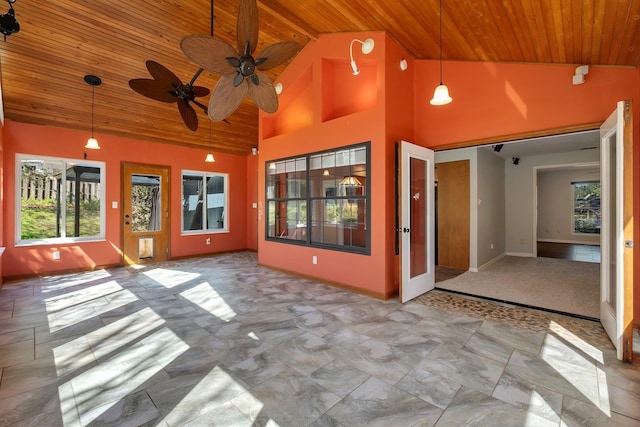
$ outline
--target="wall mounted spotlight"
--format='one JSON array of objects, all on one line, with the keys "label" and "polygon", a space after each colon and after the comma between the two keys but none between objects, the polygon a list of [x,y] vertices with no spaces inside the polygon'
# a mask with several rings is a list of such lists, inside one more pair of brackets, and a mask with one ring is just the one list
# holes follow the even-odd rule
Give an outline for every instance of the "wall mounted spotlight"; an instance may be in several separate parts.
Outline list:
[{"label": "wall mounted spotlight", "polygon": [[275,86],[275,88],[276,94],[280,95],[281,94],[283,90],[283,86],[282,83],[277,83]]},{"label": "wall mounted spotlight", "polygon": [[520,160],[518,157],[513,157],[512,160],[513,165],[518,165]]},{"label": "wall mounted spotlight", "polygon": [[399,64],[402,71],[406,71],[408,67],[408,64],[406,59],[401,59]]},{"label": "wall mounted spotlight", "polygon": [[371,53],[374,48],[375,44],[373,38],[368,38],[363,41],[358,39],[354,39],[351,41],[349,50],[350,56],[350,62],[352,70],[352,75],[358,75],[360,72],[353,58],[353,46],[354,42],[362,43],[362,53],[367,54]]},{"label": "wall mounted spotlight", "polygon": [[253,147],[252,150],[252,155],[254,155],[254,156],[258,154],[258,149],[255,147]]}]

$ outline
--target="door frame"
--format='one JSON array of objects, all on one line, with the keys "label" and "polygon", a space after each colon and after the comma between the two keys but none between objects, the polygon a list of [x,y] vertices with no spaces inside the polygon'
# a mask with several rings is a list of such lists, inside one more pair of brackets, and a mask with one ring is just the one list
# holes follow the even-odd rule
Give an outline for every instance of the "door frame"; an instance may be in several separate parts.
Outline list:
[{"label": "door frame", "polygon": [[[170,259],[171,227],[171,217],[170,212],[171,190],[170,186],[171,170],[170,166],[144,164],[140,163],[121,162],[121,211],[119,216],[121,228],[121,265],[129,265],[148,262],[164,261]],[[161,229],[159,234],[160,238],[155,240],[162,247],[154,248],[154,254],[162,254],[148,261],[137,260],[136,262],[129,262],[127,259],[127,233],[126,229],[127,225],[127,221],[125,209],[127,205],[126,199],[127,195],[126,187],[128,177],[133,174],[142,174],[157,175],[161,176],[161,201],[163,208],[161,208]]]}]

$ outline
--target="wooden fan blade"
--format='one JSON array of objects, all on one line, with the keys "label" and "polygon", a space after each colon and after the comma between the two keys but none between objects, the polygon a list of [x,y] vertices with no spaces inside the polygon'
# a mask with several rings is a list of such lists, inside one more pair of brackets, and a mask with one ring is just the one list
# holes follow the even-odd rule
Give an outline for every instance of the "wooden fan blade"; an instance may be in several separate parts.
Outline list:
[{"label": "wooden fan blade", "polygon": [[178,86],[182,85],[181,80],[172,72],[168,69],[162,65],[156,62],[151,60],[146,60],[146,66],[149,72],[154,79],[159,81],[165,84]]},{"label": "wooden fan blade", "polygon": [[191,35],[182,39],[180,45],[185,56],[201,67],[218,74],[223,74],[234,73],[236,69],[227,64],[226,57],[237,57],[238,55],[234,48],[230,44],[225,41],[208,36],[198,35]]},{"label": "wooden fan blade", "polygon": [[210,91],[208,88],[200,86],[192,86],[191,89],[193,93],[196,97],[204,97],[208,95],[209,95]]},{"label": "wooden fan blade", "polygon": [[239,107],[246,95],[248,89],[246,81],[236,87],[233,84],[234,74],[229,75],[223,75],[218,81],[209,100],[208,113],[211,120],[216,121],[223,121]]},{"label": "wooden fan blade", "polygon": [[257,71],[253,74],[258,77],[259,81],[258,86],[251,82],[247,82],[249,95],[254,102],[259,108],[268,113],[273,113],[277,111],[278,107],[278,98],[274,87],[270,79],[263,73]]},{"label": "wooden fan blade", "polygon": [[188,102],[183,100],[178,100],[178,108],[182,119],[185,125],[192,131],[196,131],[198,126],[198,120],[196,112],[193,108]]},{"label": "wooden fan blade", "polygon": [[255,50],[257,46],[259,29],[258,14],[257,0],[240,0],[238,11],[237,24],[236,32],[238,52],[245,55],[245,52],[246,43],[249,42],[249,50],[248,54],[252,54]]},{"label": "wooden fan blade", "polygon": [[171,93],[172,89],[171,87],[166,87],[158,82],[157,80],[145,79],[133,79],[129,81],[129,86],[136,92],[144,96],[157,101],[168,103],[176,102],[177,97]]},{"label": "wooden fan blade", "polygon": [[293,57],[300,49],[300,45],[296,42],[282,42],[273,44],[265,48],[256,58],[265,58],[267,59],[257,67],[261,70],[267,70],[282,64]]}]

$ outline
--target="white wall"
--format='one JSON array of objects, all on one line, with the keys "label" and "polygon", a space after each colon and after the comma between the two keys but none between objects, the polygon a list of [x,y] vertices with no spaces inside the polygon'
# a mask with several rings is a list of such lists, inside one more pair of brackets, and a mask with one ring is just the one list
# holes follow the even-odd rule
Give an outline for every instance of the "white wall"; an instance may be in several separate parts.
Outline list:
[{"label": "white wall", "polygon": [[519,165],[513,165],[511,160],[505,160],[505,202],[506,206],[505,217],[505,252],[510,255],[529,256],[534,256],[537,233],[534,229],[535,214],[534,209],[534,200],[535,196],[534,185],[536,174],[536,168],[543,167],[567,165],[579,163],[586,163],[599,162],[599,151],[595,149],[520,158]]},{"label": "white wall", "polygon": [[505,165],[504,160],[488,150],[480,148],[476,150],[478,165],[476,178],[478,190],[478,197],[475,204],[478,212],[477,243],[478,267],[482,268],[486,264],[491,262],[502,256],[505,252]]},{"label": "white wall", "polygon": [[537,239],[545,241],[571,243],[600,244],[600,235],[573,234],[573,203],[572,182],[583,181],[592,181],[600,179],[599,168],[584,167],[558,170],[538,169],[537,178],[537,190],[538,194],[537,201]]}]

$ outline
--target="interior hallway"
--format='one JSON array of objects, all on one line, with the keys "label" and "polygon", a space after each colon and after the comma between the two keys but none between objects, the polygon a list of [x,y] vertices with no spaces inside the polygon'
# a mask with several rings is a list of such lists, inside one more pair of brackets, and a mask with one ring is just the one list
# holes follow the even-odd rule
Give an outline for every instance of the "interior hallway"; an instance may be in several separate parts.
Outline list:
[{"label": "interior hallway", "polygon": [[77,425],[176,426],[181,425],[379,426],[414,425],[459,426],[474,423],[505,426],[548,425],[636,426],[640,424],[640,367],[615,361],[614,350],[598,323],[483,302],[435,291],[403,305],[396,299],[384,302],[259,267],[254,253],[241,253],[11,282],[0,290],[0,425]]}]

